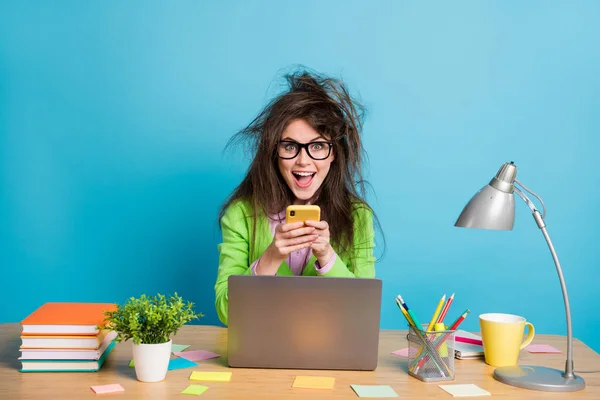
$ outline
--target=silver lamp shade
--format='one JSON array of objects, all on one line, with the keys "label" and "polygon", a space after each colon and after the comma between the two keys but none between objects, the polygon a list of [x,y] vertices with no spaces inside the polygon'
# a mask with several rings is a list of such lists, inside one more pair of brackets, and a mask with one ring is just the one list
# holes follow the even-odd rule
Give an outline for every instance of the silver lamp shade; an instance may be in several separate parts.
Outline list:
[{"label": "silver lamp shade", "polygon": [[491,182],[474,195],[463,209],[454,226],[461,227],[499,230],[513,230],[515,210],[514,197],[514,183],[516,176],[516,166],[511,162],[503,165]]}]

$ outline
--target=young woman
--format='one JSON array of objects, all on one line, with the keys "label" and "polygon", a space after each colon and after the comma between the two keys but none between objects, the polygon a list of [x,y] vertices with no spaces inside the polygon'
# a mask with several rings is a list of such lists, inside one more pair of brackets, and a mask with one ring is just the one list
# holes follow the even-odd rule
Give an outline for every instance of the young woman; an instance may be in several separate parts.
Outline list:
[{"label": "young woman", "polygon": [[[366,202],[361,170],[362,147],[360,133],[362,126],[362,109],[350,96],[342,81],[305,71],[286,75],[289,89],[269,103],[247,127],[236,134],[232,140],[251,139],[255,155],[246,176],[225,202],[220,214],[223,241],[218,247],[220,256],[217,281],[215,285],[217,313],[221,321],[227,325],[228,317],[228,275],[308,275],[330,277],[375,277],[373,211]],[[291,204],[313,204],[321,207],[321,221],[310,221],[285,224],[285,208]]]}]

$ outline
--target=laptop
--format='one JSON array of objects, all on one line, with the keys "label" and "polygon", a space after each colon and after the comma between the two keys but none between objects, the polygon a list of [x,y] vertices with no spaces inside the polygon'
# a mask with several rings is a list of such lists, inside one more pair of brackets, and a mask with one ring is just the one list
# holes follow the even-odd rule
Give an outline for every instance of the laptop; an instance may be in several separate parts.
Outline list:
[{"label": "laptop", "polygon": [[233,275],[228,278],[228,363],[230,367],[300,369],[369,370],[374,370],[377,366],[382,286],[381,280],[365,278],[348,278],[257,276]]}]

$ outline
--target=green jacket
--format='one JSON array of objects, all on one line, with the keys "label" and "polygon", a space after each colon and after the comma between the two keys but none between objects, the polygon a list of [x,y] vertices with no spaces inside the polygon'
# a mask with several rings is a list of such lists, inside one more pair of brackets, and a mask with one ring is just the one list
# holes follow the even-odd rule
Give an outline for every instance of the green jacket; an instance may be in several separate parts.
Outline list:
[{"label": "green jacket", "polygon": [[[222,243],[217,246],[220,253],[217,281],[215,285],[216,309],[220,320],[227,326],[228,320],[228,276],[233,275],[252,275],[251,266],[264,252],[274,239],[266,216],[260,214],[257,220],[256,235],[252,248],[250,238],[253,233],[253,215],[252,206],[246,201],[238,200],[230,205],[221,219]],[[355,222],[354,243],[354,249],[347,253],[341,253],[336,250],[337,257],[331,269],[322,276],[333,277],[354,277],[373,278],[375,274],[375,259],[373,255],[374,241],[374,234],[372,213],[368,208],[361,206],[356,206],[353,213]],[[302,272],[303,276],[314,276],[318,275],[314,265],[317,258],[313,255]],[[278,270],[277,275],[294,275],[284,260]]]}]

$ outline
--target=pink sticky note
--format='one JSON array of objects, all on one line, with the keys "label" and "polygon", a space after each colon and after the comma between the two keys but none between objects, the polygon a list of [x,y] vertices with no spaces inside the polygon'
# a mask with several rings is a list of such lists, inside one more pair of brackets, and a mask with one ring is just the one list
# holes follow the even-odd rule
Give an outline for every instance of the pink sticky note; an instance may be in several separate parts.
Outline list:
[{"label": "pink sticky note", "polygon": [[117,392],[123,392],[124,388],[119,384],[107,384],[109,385],[91,386],[92,391],[93,390],[96,394],[103,394]]},{"label": "pink sticky note", "polygon": [[404,349],[397,350],[392,352],[392,354],[403,357],[408,358],[409,354],[409,348],[402,348]]},{"label": "pink sticky note", "polygon": [[215,353],[204,350],[196,350],[192,351],[176,352],[172,354],[182,358],[186,359],[190,361],[198,361],[203,360],[220,357],[220,355]]},{"label": "pink sticky note", "polygon": [[534,344],[526,347],[524,348],[528,351],[532,353],[561,353],[561,351],[557,349],[550,345],[544,344]]}]

